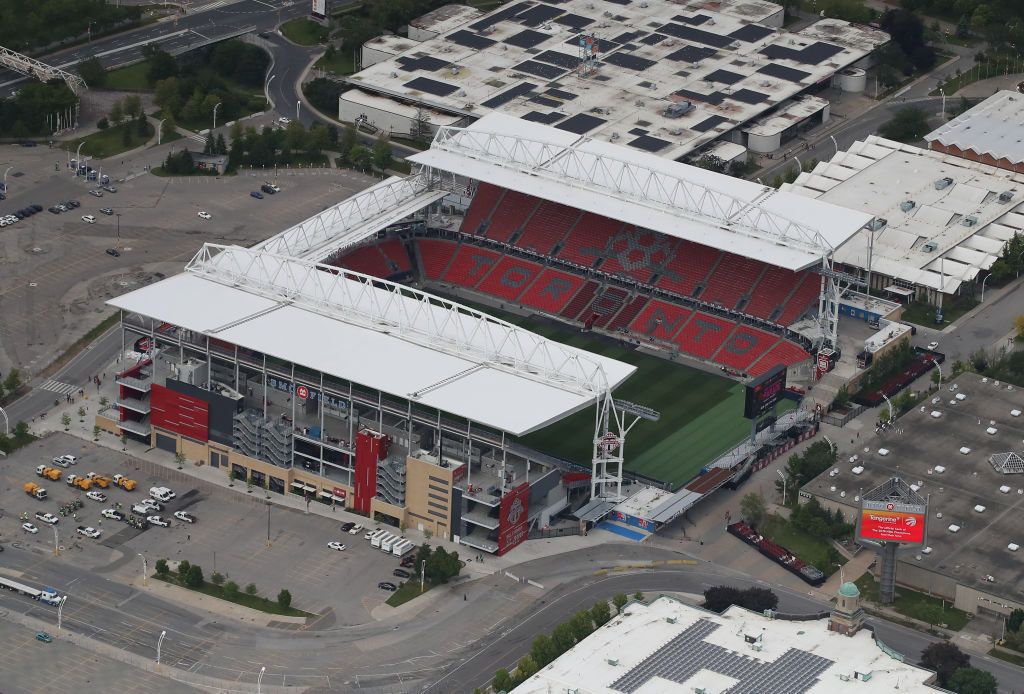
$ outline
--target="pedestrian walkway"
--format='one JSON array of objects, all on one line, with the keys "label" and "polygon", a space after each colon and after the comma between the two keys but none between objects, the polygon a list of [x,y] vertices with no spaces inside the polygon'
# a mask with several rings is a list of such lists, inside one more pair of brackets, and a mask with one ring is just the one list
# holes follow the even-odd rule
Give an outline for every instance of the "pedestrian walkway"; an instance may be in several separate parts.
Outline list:
[{"label": "pedestrian walkway", "polygon": [[39,386],[42,389],[62,395],[68,395],[81,389],[77,386],[76,386],[53,380],[47,380]]},{"label": "pedestrian walkway", "polygon": [[859,553],[847,562],[840,571],[832,575],[818,590],[827,595],[835,595],[843,582],[855,582],[866,573],[876,557],[876,553],[868,549],[862,549]]}]

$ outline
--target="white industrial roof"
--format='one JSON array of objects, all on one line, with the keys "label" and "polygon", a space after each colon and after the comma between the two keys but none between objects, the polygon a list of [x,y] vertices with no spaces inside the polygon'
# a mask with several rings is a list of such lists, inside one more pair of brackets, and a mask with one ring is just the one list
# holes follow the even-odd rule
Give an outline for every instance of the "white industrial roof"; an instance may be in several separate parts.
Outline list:
[{"label": "white industrial roof", "polygon": [[790,194],[757,184],[590,138],[579,137],[552,127],[492,113],[466,128],[440,128],[430,149],[408,158],[415,163],[555,201],[568,202],[576,208],[744,256],[759,258],[765,262],[797,271],[820,262],[821,257],[844,243],[871,219],[870,215]]},{"label": "white industrial roof", "polygon": [[925,137],[928,142],[937,142],[947,146],[954,146],[963,151],[971,150],[980,155],[991,155],[995,160],[1006,159],[1012,164],[1024,163],[1024,94],[1008,90],[1002,90],[955,118],[943,124]]},{"label": "white industrial roof", "polygon": [[[721,2],[666,0],[596,3],[591,0],[561,0],[557,3],[509,2],[474,21],[455,27],[395,58],[374,64],[347,79],[348,84],[393,98],[398,103],[411,101],[472,118],[496,111],[611,140],[673,160],[698,149],[862,59],[890,39],[884,32],[835,20],[823,20],[796,33],[782,29],[783,9],[779,4],[748,0]],[[597,36],[596,70],[582,74],[580,36]],[[686,103],[692,106],[686,113],[668,112],[668,107]]]},{"label": "white industrial roof", "polygon": [[289,361],[518,436],[540,428],[593,403],[598,394],[616,386],[635,371],[635,366],[569,347],[451,302],[352,272],[337,274],[313,263],[249,249],[207,245],[188,266],[187,272],[113,299],[111,305]]},{"label": "white industrial roof", "polygon": [[569,691],[584,694],[691,694],[696,691],[712,694],[731,692],[766,694],[887,694],[897,691],[906,694],[933,694],[938,690],[926,684],[935,674],[908,662],[901,662],[882,650],[868,629],[849,637],[827,629],[827,620],[793,621],[774,619],[734,606],[719,614],[704,611],[663,595],[648,605],[633,602],[618,616],[514,689],[514,694],[544,694]]},{"label": "white industrial roof", "polygon": [[[781,189],[843,206],[887,220],[885,227],[875,232],[871,270],[917,285],[950,293],[988,269],[1000,255],[1006,242],[1016,233],[1024,233],[1024,175],[892,141],[872,135],[801,175],[793,184],[786,184]],[[871,232],[864,229],[835,253],[835,261],[866,269]],[[936,190],[935,181],[948,177],[954,182],[946,188]],[[1016,189],[1009,201],[1000,200],[1000,194]],[[906,211],[900,206],[913,200],[914,206]],[[975,221],[969,227],[963,223],[970,217]]]}]

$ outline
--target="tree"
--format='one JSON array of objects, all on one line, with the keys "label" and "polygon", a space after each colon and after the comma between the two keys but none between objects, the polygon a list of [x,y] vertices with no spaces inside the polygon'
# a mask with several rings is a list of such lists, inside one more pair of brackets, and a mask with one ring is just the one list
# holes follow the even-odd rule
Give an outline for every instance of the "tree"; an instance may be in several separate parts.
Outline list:
[{"label": "tree", "polygon": [[726,168],[726,162],[717,156],[712,154],[706,154],[697,159],[693,164],[694,166],[719,173],[724,173]]},{"label": "tree", "polygon": [[536,664],[542,668],[549,664],[557,658],[559,654],[552,638],[544,634],[536,636],[531,646],[530,654]]},{"label": "tree", "polygon": [[105,117],[101,117],[97,122],[97,128],[102,131],[109,128],[109,120]]},{"label": "tree", "polygon": [[128,121],[121,126],[122,141],[122,145],[127,148],[131,146],[131,130]]},{"label": "tree", "polygon": [[511,676],[508,671],[503,668],[496,671],[495,676],[492,682],[492,688],[494,692],[510,692],[515,686]]},{"label": "tree", "polygon": [[973,667],[963,667],[956,670],[950,679],[947,687],[958,694],[996,694],[998,687],[998,683],[995,677],[989,672]]},{"label": "tree", "polygon": [[908,106],[898,110],[891,120],[881,126],[879,131],[882,136],[897,141],[909,143],[921,140],[930,130],[927,113],[918,107]]},{"label": "tree", "polygon": [[290,607],[292,599],[290,592],[286,589],[281,589],[277,596],[277,602],[279,606],[282,610],[288,610]]},{"label": "tree", "polygon": [[970,658],[953,643],[940,641],[931,644],[922,651],[920,666],[935,671],[937,675],[937,684],[941,687],[947,687],[952,676],[958,669],[970,667]]},{"label": "tree", "polygon": [[119,125],[124,118],[124,113],[122,103],[119,99],[113,103],[109,112],[108,117],[110,122],[115,125]]},{"label": "tree", "polygon": [[257,586],[251,582],[245,586],[245,591],[248,595],[252,596],[256,595],[258,591]]},{"label": "tree", "polygon": [[644,595],[641,591],[637,591],[634,595],[634,599],[638,601],[643,601],[644,599]]},{"label": "tree", "polygon": [[556,626],[552,633],[552,641],[558,656],[565,653],[575,645],[576,641],[573,629],[569,621]]},{"label": "tree", "polygon": [[7,391],[13,394],[21,388],[22,383],[19,369],[11,368],[3,382],[3,388]]},{"label": "tree", "polygon": [[752,526],[757,527],[766,515],[766,506],[764,498],[759,494],[755,492],[745,494],[741,501],[740,508],[742,517]]},{"label": "tree", "polygon": [[203,153],[209,155],[213,155],[216,146],[216,142],[212,132],[208,132],[205,140]]},{"label": "tree", "polygon": [[179,68],[176,59],[161,49],[155,49],[148,58],[149,64],[147,72],[147,79],[150,84],[154,84],[161,80],[177,76],[179,72]]},{"label": "tree", "polygon": [[94,56],[79,63],[77,69],[79,74],[89,87],[93,88],[102,87],[106,81],[107,73],[99,59]]},{"label": "tree", "polygon": [[1014,321],[1014,325],[1016,332],[1016,339],[1020,341],[1020,340],[1024,340],[1024,315],[1016,317]]},{"label": "tree", "polygon": [[221,586],[224,584],[225,578],[223,574],[219,572],[215,571],[211,575],[210,579],[211,583],[217,586]]},{"label": "tree", "polygon": [[581,641],[591,634],[594,630],[594,625],[589,610],[580,610],[570,619],[569,623],[575,639],[577,643]]},{"label": "tree", "polygon": [[93,430],[93,435],[94,441],[98,440],[99,437],[101,432],[101,427],[98,425],[94,425]]},{"label": "tree", "polygon": [[224,155],[228,154],[228,149],[223,133],[218,133],[216,141],[214,148],[214,153],[218,155]]},{"label": "tree", "polygon": [[19,420],[16,424],[14,428],[14,433],[15,437],[20,438],[25,438],[29,433],[28,428],[28,424],[23,420]]},{"label": "tree", "polygon": [[617,613],[621,613],[628,600],[627,596],[623,593],[617,593],[612,598],[612,603],[616,609]]},{"label": "tree", "polygon": [[1021,630],[1021,626],[1024,625],[1024,610],[1017,608],[1012,611],[1008,617],[1006,627],[1008,631],[1016,632]]},{"label": "tree", "polygon": [[529,654],[521,658],[515,671],[514,681],[517,686],[528,679],[540,669],[537,664]]},{"label": "tree", "polygon": [[202,586],[204,582],[204,578],[202,570],[199,565],[191,565],[184,579],[187,586],[193,588],[198,588]]},{"label": "tree", "polygon": [[134,118],[142,112],[141,100],[139,96],[135,94],[130,94],[124,97],[122,104],[123,111],[126,117]]},{"label": "tree", "polygon": [[775,610],[778,605],[778,598],[776,594],[769,589],[756,587],[752,587],[743,591],[742,601],[742,605],[748,609],[758,612],[763,612],[766,610]]},{"label": "tree", "polygon": [[850,400],[849,390],[846,384],[843,384],[838,390],[833,400],[832,405],[833,409],[839,409],[844,410],[848,407]]},{"label": "tree", "polygon": [[191,563],[187,560],[180,560],[177,571],[179,579],[184,580],[186,577],[191,567]]},{"label": "tree", "polygon": [[355,145],[349,152],[348,158],[352,165],[361,171],[366,171],[370,166],[372,162],[372,154],[369,148],[362,145]]},{"label": "tree", "polygon": [[736,588],[729,586],[715,586],[706,589],[704,592],[704,602],[703,607],[707,610],[720,613],[730,606],[736,604],[740,604],[742,597],[742,591]]},{"label": "tree", "polygon": [[144,112],[140,111],[136,119],[136,131],[139,137],[147,137],[149,134],[149,127],[148,120]]},{"label": "tree", "polygon": [[65,431],[68,431],[69,427],[71,423],[71,417],[66,411],[61,418],[62,425],[64,426]]},{"label": "tree", "polygon": [[416,142],[420,144],[424,144],[429,141],[432,131],[430,124],[430,113],[425,109],[420,106],[417,110],[410,127],[410,137]]},{"label": "tree", "polygon": [[175,77],[170,77],[160,81],[155,84],[154,103],[161,108],[165,117],[169,115],[177,114],[182,105],[179,80]]},{"label": "tree", "polygon": [[155,564],[155,571],[158,576],[162,577],[166,577],[170,572],[167,560],[165,559],[158,559]]},{"label": "tree", "polygon": [[234,580],[229,580],[223,586],[225,594],[231,597],[236,596],[239,590],[238,584]]},{"label": "tree", "polygon": [[595,626],[599,628],[611,620],[610,606],[606,600],[602,600],[595,603],[595,605],[591,608],[590,615]]},{"label": "tree", "polygon": [[377,139],[373,146],[372,153],[374,166],[383,174],[393,163],[393,153],[387,137],[382,134]]}]

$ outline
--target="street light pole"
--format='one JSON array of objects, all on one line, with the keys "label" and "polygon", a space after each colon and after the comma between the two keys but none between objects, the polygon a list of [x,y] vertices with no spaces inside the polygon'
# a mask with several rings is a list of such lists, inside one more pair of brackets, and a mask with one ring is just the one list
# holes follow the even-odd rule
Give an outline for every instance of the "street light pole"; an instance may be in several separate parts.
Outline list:
[{"label": "street light pole", "polygon": [[271,544],[271,538],[270,517],[271,505],[268,501],[266,504],[267,508],[267,546],[269,547]]},{"label": "street light pole", "polygon": [[786,488],[787,480],[785,476],[780,469],[776,469],[777,474],[781,479],[783,483],[783,505],[785,505],[787,499],[786,492]]},{"label": "street light pole", "polygon": [[52,528],[54,536],[54,556],[59,556],[59,545],[58,534],[56,525],[53,525]]},{"label": "street light pole", "polygon": [[156,663],[159,668],[161,657],[161,651],[162,643],[166,635],[166,630],[162,630],[158,640],[157,647]]},{"label": "street light pole", "polygon": [[157,131],[158,139],[158,145],[160,145],[162,140],[162,130],[163,124],[166,119],[161,119],[158,124],[158,133]]},{"label": "street light pole", "polygon": [[262,679],[265,673],[266,667],[262,665],[257,681],[257,694],[261,694],[261,685]]},{"label": "street light pole", "polygon": [[8,417],[6,413],[3,408],[0,408],[0,415],[2,415],[4,419],[5,427],[5,432],[8,437],[10,435],[9,422]]},{"label": "street light pole", "polygon": [[983,280],[982,285],[981,297],[980,302],[983,303],[984,301],[985,287],[987,280],[993,275],[990,271]]},{"label": "street light pole", "polygon": [[68,597],[66,594],[60,601],[58,605],[58,617],[57,630],[59,634],[62,624],[62,613],[63,607]]},{"label": "street light pole", "polygon": [[143,586],[147,585],[148,575],[147,565],[147,561],[144,555],[140,553],[136,554],[142,559],[143,571]]},{"label": "street light pole", "polygon": [[119,226],[121,213],[115,213],[116,220],[116,238],[115,247],[119,247],[120,241],[120,235]]},{"label": "street light pole", "polygon": [[[84,142],[79,144],[79,145],[76,151],[76,166],[79,167],[81,166],[81,157],[80,152]],[[76,167],[76,177],[78,170]]]},{"label": "street light pole", "polygon": [[421,560],[421,593],[423,593],[425,589],[425,560]]},{"label": "street light pole", "polygon": [[296,121],[300,120],[300,114],[301,100],[298,100],[296,104]]},{"label": "street light pole", "polygon": [[213,113],[213,127],[211,131],[211,132],[216,129],[216,124],[217,110],[221,104],[223,102],[219,102],[214,106]]},{"label": "street light pole", "polygon": [[942,384],[942,373],[941,368],[938,361],[933,358],[932,361],[936,368],[939,376],[938,385],[938,390],[941,390]]},{"label": "street light pole", "polygon": [[6,169],[3,176],[3,188],[6,194],[10,192],[7,189],[7,176],[10,170],[15,167],[11,166]]}]

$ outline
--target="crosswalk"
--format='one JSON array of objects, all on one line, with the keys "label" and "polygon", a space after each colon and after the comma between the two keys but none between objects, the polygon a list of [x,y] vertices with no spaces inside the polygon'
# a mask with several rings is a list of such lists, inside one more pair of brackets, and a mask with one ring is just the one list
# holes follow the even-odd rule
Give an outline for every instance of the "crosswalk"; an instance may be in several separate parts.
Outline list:
[{"label": "crosswalk", "polygon": [[58,394],[65,395],[78,391],[79,387],[61,382],[52,380],[47,380],[39,387],[45,390],[53,392]]}]

